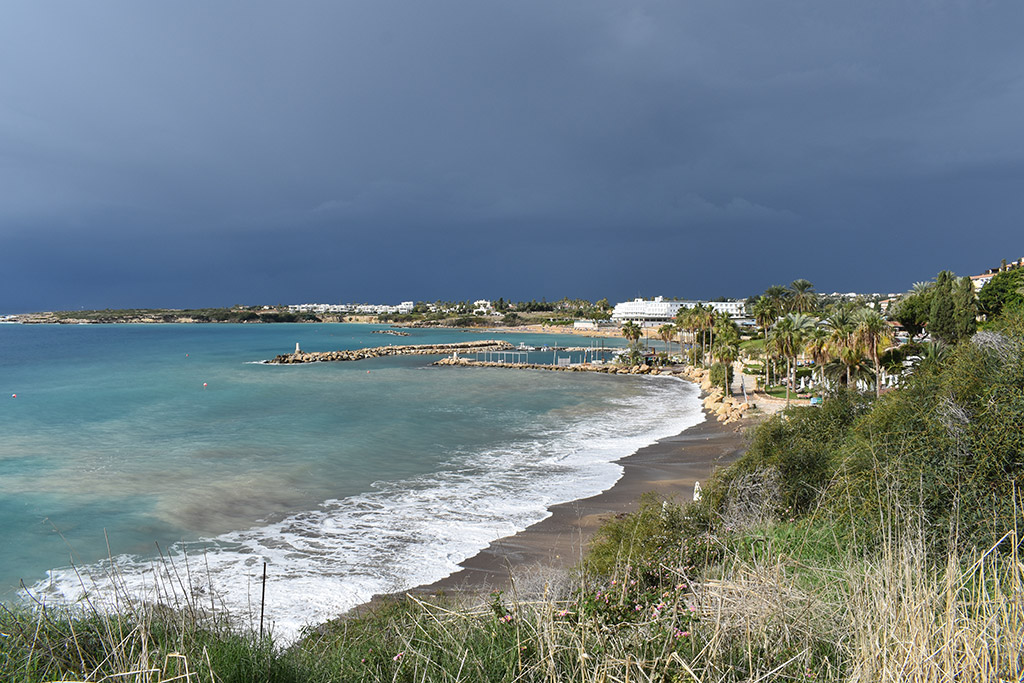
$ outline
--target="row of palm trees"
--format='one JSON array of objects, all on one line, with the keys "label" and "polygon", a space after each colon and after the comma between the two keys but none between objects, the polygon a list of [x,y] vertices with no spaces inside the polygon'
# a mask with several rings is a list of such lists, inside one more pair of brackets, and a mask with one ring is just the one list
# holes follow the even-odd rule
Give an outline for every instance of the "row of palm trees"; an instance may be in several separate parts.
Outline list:
[{"label": "row of palm trees", "polygon": [[[888,324],[878,312],[869,308],[840,307],[827,316],[816,317],[810,314],[819,309],[819,298],[812,283],[805,279],[796,279],[787,287],[779,285],[770,287],[751,304],[750,312],[765,341],[764,376],[765,388],[769,385],[770,360],[784,360],[786,368],[786,394],[789,401],[791,387],[795,386],[798,361],[802,355],[814,362],[818,383],[824,384],[828,378],[850,386],[854,381],[873,377],[876,395],[881,391],[881,355],[894,341]],[[700,350],[690,360],[704,367],[714,360],[729,366],[739,357],[739,330],[727,314],[716,312],[712,306],[698,303],[694,307],[680,309],[674,322],[658,327],[657,334],[667,345],[674,339],[678,340],[682,355],[684,339]],[[623,335],[634,341],[641,336],[641,327],[628,322],[623,328]]]},{"label": "row of palm trees", "polygon": [[[818,382],[824,384],[828,375],[849,386],[854,380],[873,376],[876,395],[880,394],[881,385],[880,356],[894,341],[888,323],[877,311],[867,308],[857,309],[841,308],[824,318],[814,317],[800,310],[803,305],[797,297],[788,297],[790,310],[782,315],[765,294],[754,305],[754,318],[765,340],[765,388],[769,383],[769,359],[780,359],[786,363],[786,393],[788,402],[791,389],[796,383],[796,372],[799,358],[804,355],[813,361],[818,375]],[[684,339],[700,348],[700,357],[691,359],[706,368],[709,361],[716,361],[728,366],[739,358],[739,330],[727,314],[717,313],[712,307],[699,304],[692,308],[679,310],[675,323],[662,325],[657,330],[658,336],[667,344],[676,338],[682,355]],[[639,339],[642,329],[634,323],[625,323],[622,334],[632,341]]]},{"label": "row of palm trees", "polygon": [[[787,400],[789,400],[790,387],[795,385],[795,373],[798,357],[802,354],[809,355],[819,373],[819,382],[825,383],[830,362],[848,387],[856,376],[861,377],[873,374],[876,396],[880,394],[881,385],[880,356],[894,341],[889,325],[877,311],[867,308],[855,310],[840,308],[822,320],[799,312],[791,312],[779,318],[769,326],[765,325],[765,356],[784,358],[787,365]],[[867,359],[873,363],[872,369],[866,366]],[[765,359],[766,387],[768,363]]]}]

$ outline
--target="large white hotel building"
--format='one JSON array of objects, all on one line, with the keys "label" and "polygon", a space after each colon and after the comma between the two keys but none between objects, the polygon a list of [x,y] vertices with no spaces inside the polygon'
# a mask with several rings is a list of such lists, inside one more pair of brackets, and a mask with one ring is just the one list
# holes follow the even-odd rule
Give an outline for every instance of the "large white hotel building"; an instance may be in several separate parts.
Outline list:
[{"label": "large white hotel building", "polygon": [[612,320],[620,322],[631,321],[639,323],[658,323],[671,322],[681,308],[694,308],[698,303],[711,307],[718,312],[724,312],[735,318],[742,318],[746,316],[745,305],[744,301],[703,302],[690,300],[668,300],[660,296],[652,300],[638,298],[631,301],[619,303],[615,306],[612,315]]}]

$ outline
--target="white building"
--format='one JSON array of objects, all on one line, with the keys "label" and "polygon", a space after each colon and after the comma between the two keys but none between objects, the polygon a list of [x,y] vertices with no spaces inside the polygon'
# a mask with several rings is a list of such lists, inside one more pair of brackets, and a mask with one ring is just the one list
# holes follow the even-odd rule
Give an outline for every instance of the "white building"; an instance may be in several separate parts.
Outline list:
[{"label": "white building", "polygon": [[412,314],[415,305],[414,301],[406,301],[396,306],[377,304],[309,304],[289,305],[289,310],[295,312],[330,313],[355,313],[367,315],[394,314]]},{"label": "white building", "polygon": [[636,299],[632,301],[616,304],[612,314],[612,320],[617,322],[632,321],[639,323],[662,323],[671,322],[681,308],[691,309],[700,304],[713,308],[716,312],[725,313],[734,318],[743,318],[746,314],[744,301],[725,301],[705,302],[690,300],[667,300],[660,296],[652,300]]},{"label": "white building", "polygon": [[701,304],[706,307],[709,306],[719,313],[725,313],[734,318],[746,317],[745,301],[714,301],[710,302],[688,301],[682,301],[682,306],[689,309],[695,308],[697,304]]},{"label": "white building", "polygon": [[651,301],[638,298],[632,301],[619,303],[613,308],[612,320],[617,322],[632,321],[640,323],[647,322],[667,322],[673,319],[684,302],[676,300],[667,300],[660,296]]}]

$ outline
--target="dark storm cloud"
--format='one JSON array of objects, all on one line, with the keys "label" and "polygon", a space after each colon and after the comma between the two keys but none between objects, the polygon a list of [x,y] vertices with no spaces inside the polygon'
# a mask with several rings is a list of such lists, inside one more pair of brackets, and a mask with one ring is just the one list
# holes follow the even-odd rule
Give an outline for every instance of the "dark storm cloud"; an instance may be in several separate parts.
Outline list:
[{"label": "dark storm cloud", "polygon": [[1024,106],[1024,7],[1010,2],[588,2],[368,2],[277,4],[239,2],[117,3],[12,3],[0,24],[0,231],[8,274],[0,309],[491,296],[745,295],[802,275],[825,289],[899,290],[946,267],[966,273],[1018,256],[1024,149],[1018,121]]}]

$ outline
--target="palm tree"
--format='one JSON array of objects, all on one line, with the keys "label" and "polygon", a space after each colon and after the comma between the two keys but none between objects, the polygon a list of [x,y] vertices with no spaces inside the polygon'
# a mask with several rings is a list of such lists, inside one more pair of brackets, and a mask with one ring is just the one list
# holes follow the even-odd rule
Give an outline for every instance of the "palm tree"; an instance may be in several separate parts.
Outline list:
[{"label": "palm tree", "polygon": [[858,342],[867,352],[875,366],[875,380],[876,398],[880,396],[881,368],[879,360],[880,352],[885,350],[892,342],[892,337],[887,323],[877,311],[865,308],[855,314],[855,334]]},{"label": "palm tree", "polygon": [[802,349],[805,336],[813,326],[813,320],[809,317],[800,313],[790,313],[781,319],[772,327],[771,332],[775,347],[781,355],[785,357],[787,362],[787,387],[786,396],[788,405],[790,398],[791,387],[795,382],[795,368],[796,360]]},{"label": "palm tree", "polygon": [[686,312],[687,325],[688,329],[692,330],[694,335],[694,343],[696,343],[696,333],[701,332],[701,366],[706,368],[705,357],[705,353],[708,348],[707,339],[707,334],[713,324],[713,309],[698,303]]},{"label": "palm tree", "polygon": [[672,338],[676,332],[676,325],[669,323],[659,327],[657,331],[659,336],[666,345],[666,350],[668,350],[668,345]]},{"label": "palm tree", "polygon": [[727,396],[731,395],[731,389],[729,385],[729,367],[735,362],[739,355],[739,348],[736,343],[725,336],[720,336],[713,349],[714,358],[723,365],[723,393]]},{"label": "palm tree", "polygon": [[767,288],[762,296],[766,297],[774,306],[776,311],[780,311],[785,307],[784,305],[788,299],[789,291],[787,288],[781,285],[774,285]]},{"label": "palm tree", "polygon": [[711,354],[711,350],[714,340],[716,313],[714,308],[709,305],[707,306],[700,306],[700,312],[698,316],[702,329],[706,335],[705,355],[710,358]]},{"label": "palm tree", "polygon": [[851,370],[854,364],[853,358],[860,355],[860,350],[857,346],[855,333],[856,324],[849,312],[845,309],[839,309],[824,321],[829,333],[829,353],[834,357],[840,360],[846,368],[846,385],[849,386],[851,381]]},{"label": "palm tree", "polygon": [[634,342],[638,341],[642,334],[642,331],[639,325],[632,321],[628,321],[622,325],[621,331],[622,335],[630,342]]},{"label": "palm tree", "polygon": [[765,388],[769,386],[767,348],[768,328],[774,323],[778,316],[778,309],[771,299],[763,295],[757,299],[753,305],[752,311],[756,324],[762,329],[762,336],[765,341],[766,348],[765,359]]},{"label": "palm tree", "polygon": [[827,364],[825,368],[826,375],[833,381],[841,383],[845,380],[847,386],[854,386],[856,381],[872,382],[874,378],[874,370],[870,366],[870,362],[864,355],[861,349],[856,346],[845,346],[840,349],[836,360]]},{"label": "palm tree", "polygon": [[683,350],[683,340],[684,332],[688,333],[692,345],[695,336],[692,312],[690,308],[681,307],[677,312],[675,318],[675,324],[679,334],[680,352],[686,363],[686,355]]},{"label": "palm tree", "polygon": [[789,294],[789,310],[802,313],[811,312],[817,308],[817,295],[814,291],[814,286],[810,281],[801,278],[793,281],[790,285],[788,290]]},{"label": "palm tree", "polygon": [[915,367],[923,369],[942,366],[949,355],[949,347],[940,341],[935,340],[926,342],[922,346],[922,353],[919,360],[916,362]]},{"label": "palm tree", "polygon": [[818,372],[820,382],[824,385],[824,365],[829,359],[829,332],[824,328],[816,323],[808,332],[805,341],[805,350],[811,357]]}]

